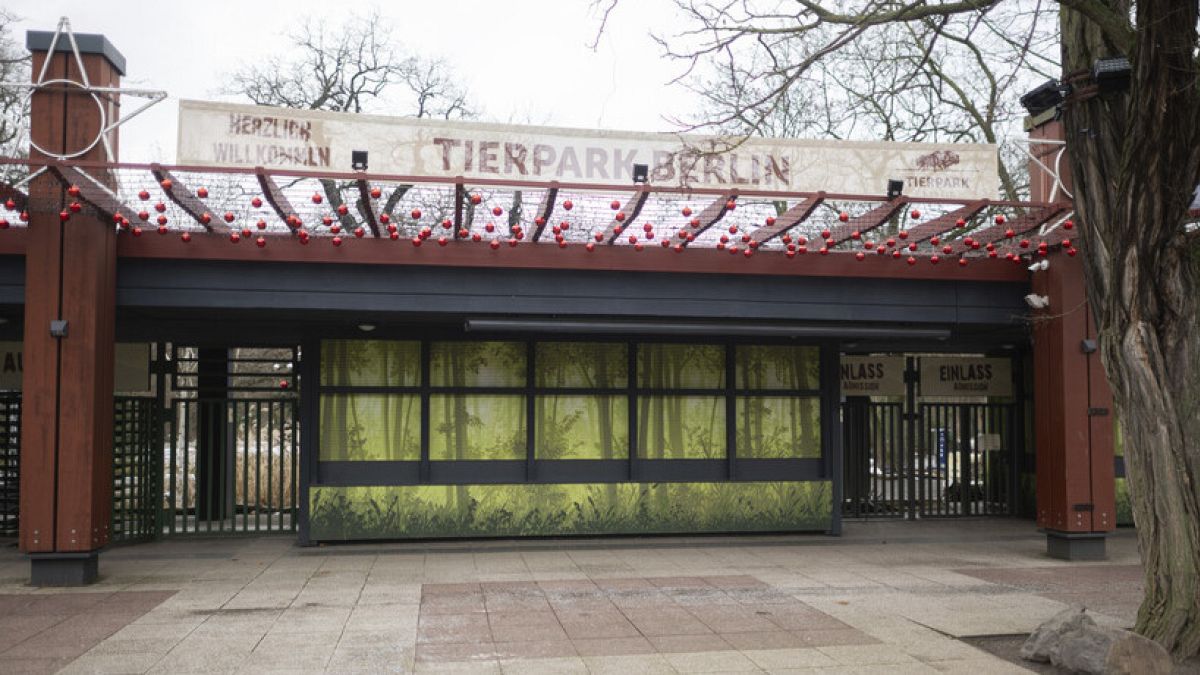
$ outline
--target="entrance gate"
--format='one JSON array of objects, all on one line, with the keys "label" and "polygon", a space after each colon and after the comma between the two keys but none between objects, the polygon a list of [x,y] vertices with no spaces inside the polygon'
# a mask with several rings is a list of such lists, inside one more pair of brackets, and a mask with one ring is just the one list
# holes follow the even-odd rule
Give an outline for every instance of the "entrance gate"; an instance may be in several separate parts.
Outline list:
[{"label": "entrance gate", "polygon": [[841,407],[843,443],[843,516],[850,518],[904,517],[913,518],[1010,515],[1015,513],[1017,483],[1016,464],[1020,440],[1016,403],[949,402],[917,402],[913,384],[903,402],[883,402],[864,397],[848,397]]}]

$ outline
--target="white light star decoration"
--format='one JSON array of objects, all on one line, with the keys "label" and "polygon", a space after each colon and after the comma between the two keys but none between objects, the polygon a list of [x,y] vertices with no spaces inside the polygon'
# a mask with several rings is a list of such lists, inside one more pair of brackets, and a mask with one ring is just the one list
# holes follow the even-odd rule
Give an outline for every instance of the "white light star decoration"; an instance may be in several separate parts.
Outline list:
[{"label": "white light star decoration", "polygon": [[[30,138],[30,146],[44,155],[60,161],[70,160],[84,155],[99,144],[103,145],[108,162],[115,162],[111,139],[111,133],[122,124],[137,116],[153,105],[165,99],[167,95],[166,91],[93,85],[89,80],[86,69],[68,18],[61,17],[48,49],[48,56],[34,82],[0,82],[0,87],[27,89],[25,97],[30,98],[38,91],[49,88],[75,87],[89,95],[97,105],[100,121],[100,127],[95,138],[81,149],[63,153],[53,152],[39,146],[34,140]],[[64,35],[69,43],[79,74],[80,80],[47,77],[51,61],[60,40]],[[120,116],[113,99],[116,95],[137,97],[148,99],[128,114]],[[45,171],[44,167],[26,178],[22,183]]]}]

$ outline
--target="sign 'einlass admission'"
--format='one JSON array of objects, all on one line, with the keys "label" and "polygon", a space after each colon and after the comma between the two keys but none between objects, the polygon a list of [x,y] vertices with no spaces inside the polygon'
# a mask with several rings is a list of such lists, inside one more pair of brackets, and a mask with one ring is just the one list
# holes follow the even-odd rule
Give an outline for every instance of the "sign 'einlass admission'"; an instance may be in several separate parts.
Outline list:
[{"label": "sign 'einlass admission'", "polygon": [[258,167],[317,172],[350,171],[351,150],[368,150],[371,172],[381,174],[523,180],[604,185],[630,183],[634,163],[650,167],[650,182],[655,185],[723,189],[731,188],[872,195],[883,194],[889,179],[903,179],[907,196],[970,200],[994,197],[998,180],[998,153],[996,145],[832,141],[752,138],[729,151],[730,142],[715,137],[491,124],[301,110],[185,100],[179,104],[178,164],[212,167]]}]

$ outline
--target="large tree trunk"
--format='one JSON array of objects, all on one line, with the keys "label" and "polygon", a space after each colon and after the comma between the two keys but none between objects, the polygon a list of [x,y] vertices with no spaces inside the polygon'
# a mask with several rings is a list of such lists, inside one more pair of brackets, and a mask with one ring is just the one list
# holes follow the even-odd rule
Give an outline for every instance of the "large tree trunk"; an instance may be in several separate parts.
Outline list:
[{"label": "large tree trunk", "polygon": [[[1138,632],[1159,642],[1180,658],[1200,653],[1200,301],[1200,268],[1196,237],[1188,237],[1182,224],[1193,189],[1200,180],[1200,72],[1195,57],[1197,3],[1166,0],[1139,0],[1136,5],[1138,29],[1129,52],[1100,32],[1096,23],[1067,8],[1062,13],[1064,79],[1089,68],[1096,59],[1128,53],[1134,70],[1129,94],[1086,97],[1078,87],[1065,106],[1064,119],[1086,265],[1089,300],[1097,318],[1104,362],[1124,436],[1126,469],[1147,587],[1136,627]],[[1101,3],[1128,17],[1129,4],[1111,0]]]}]

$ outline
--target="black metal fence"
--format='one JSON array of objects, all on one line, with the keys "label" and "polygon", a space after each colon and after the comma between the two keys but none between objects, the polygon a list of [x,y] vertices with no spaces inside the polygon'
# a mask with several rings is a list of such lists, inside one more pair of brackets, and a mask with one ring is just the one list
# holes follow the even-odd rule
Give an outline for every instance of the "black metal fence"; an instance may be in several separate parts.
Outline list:
[{"label": "black metal fence", "polygon": [[236,399],[177,399],[171,402],[171,423],[164,461],[165,466],[163,512],[165,517],[162,532],[169,535],[226,534],[293,531],[297,528],[299,427],[298,402],[295,398],[240,398]]},{"label": "black metal fence", "polygon": [[113,507],[110,538],[113,543],[154,539],[158,535],[162,478],[162,453],[156,451],[162,444],[161,421],[155,397],[119,397],[114,399],[113,486]]},{"label": "black metal fence", "polygon": [[19,528],[19,467],[21,400],[19,392],[0,392],[0,537],[17,537]]}]

